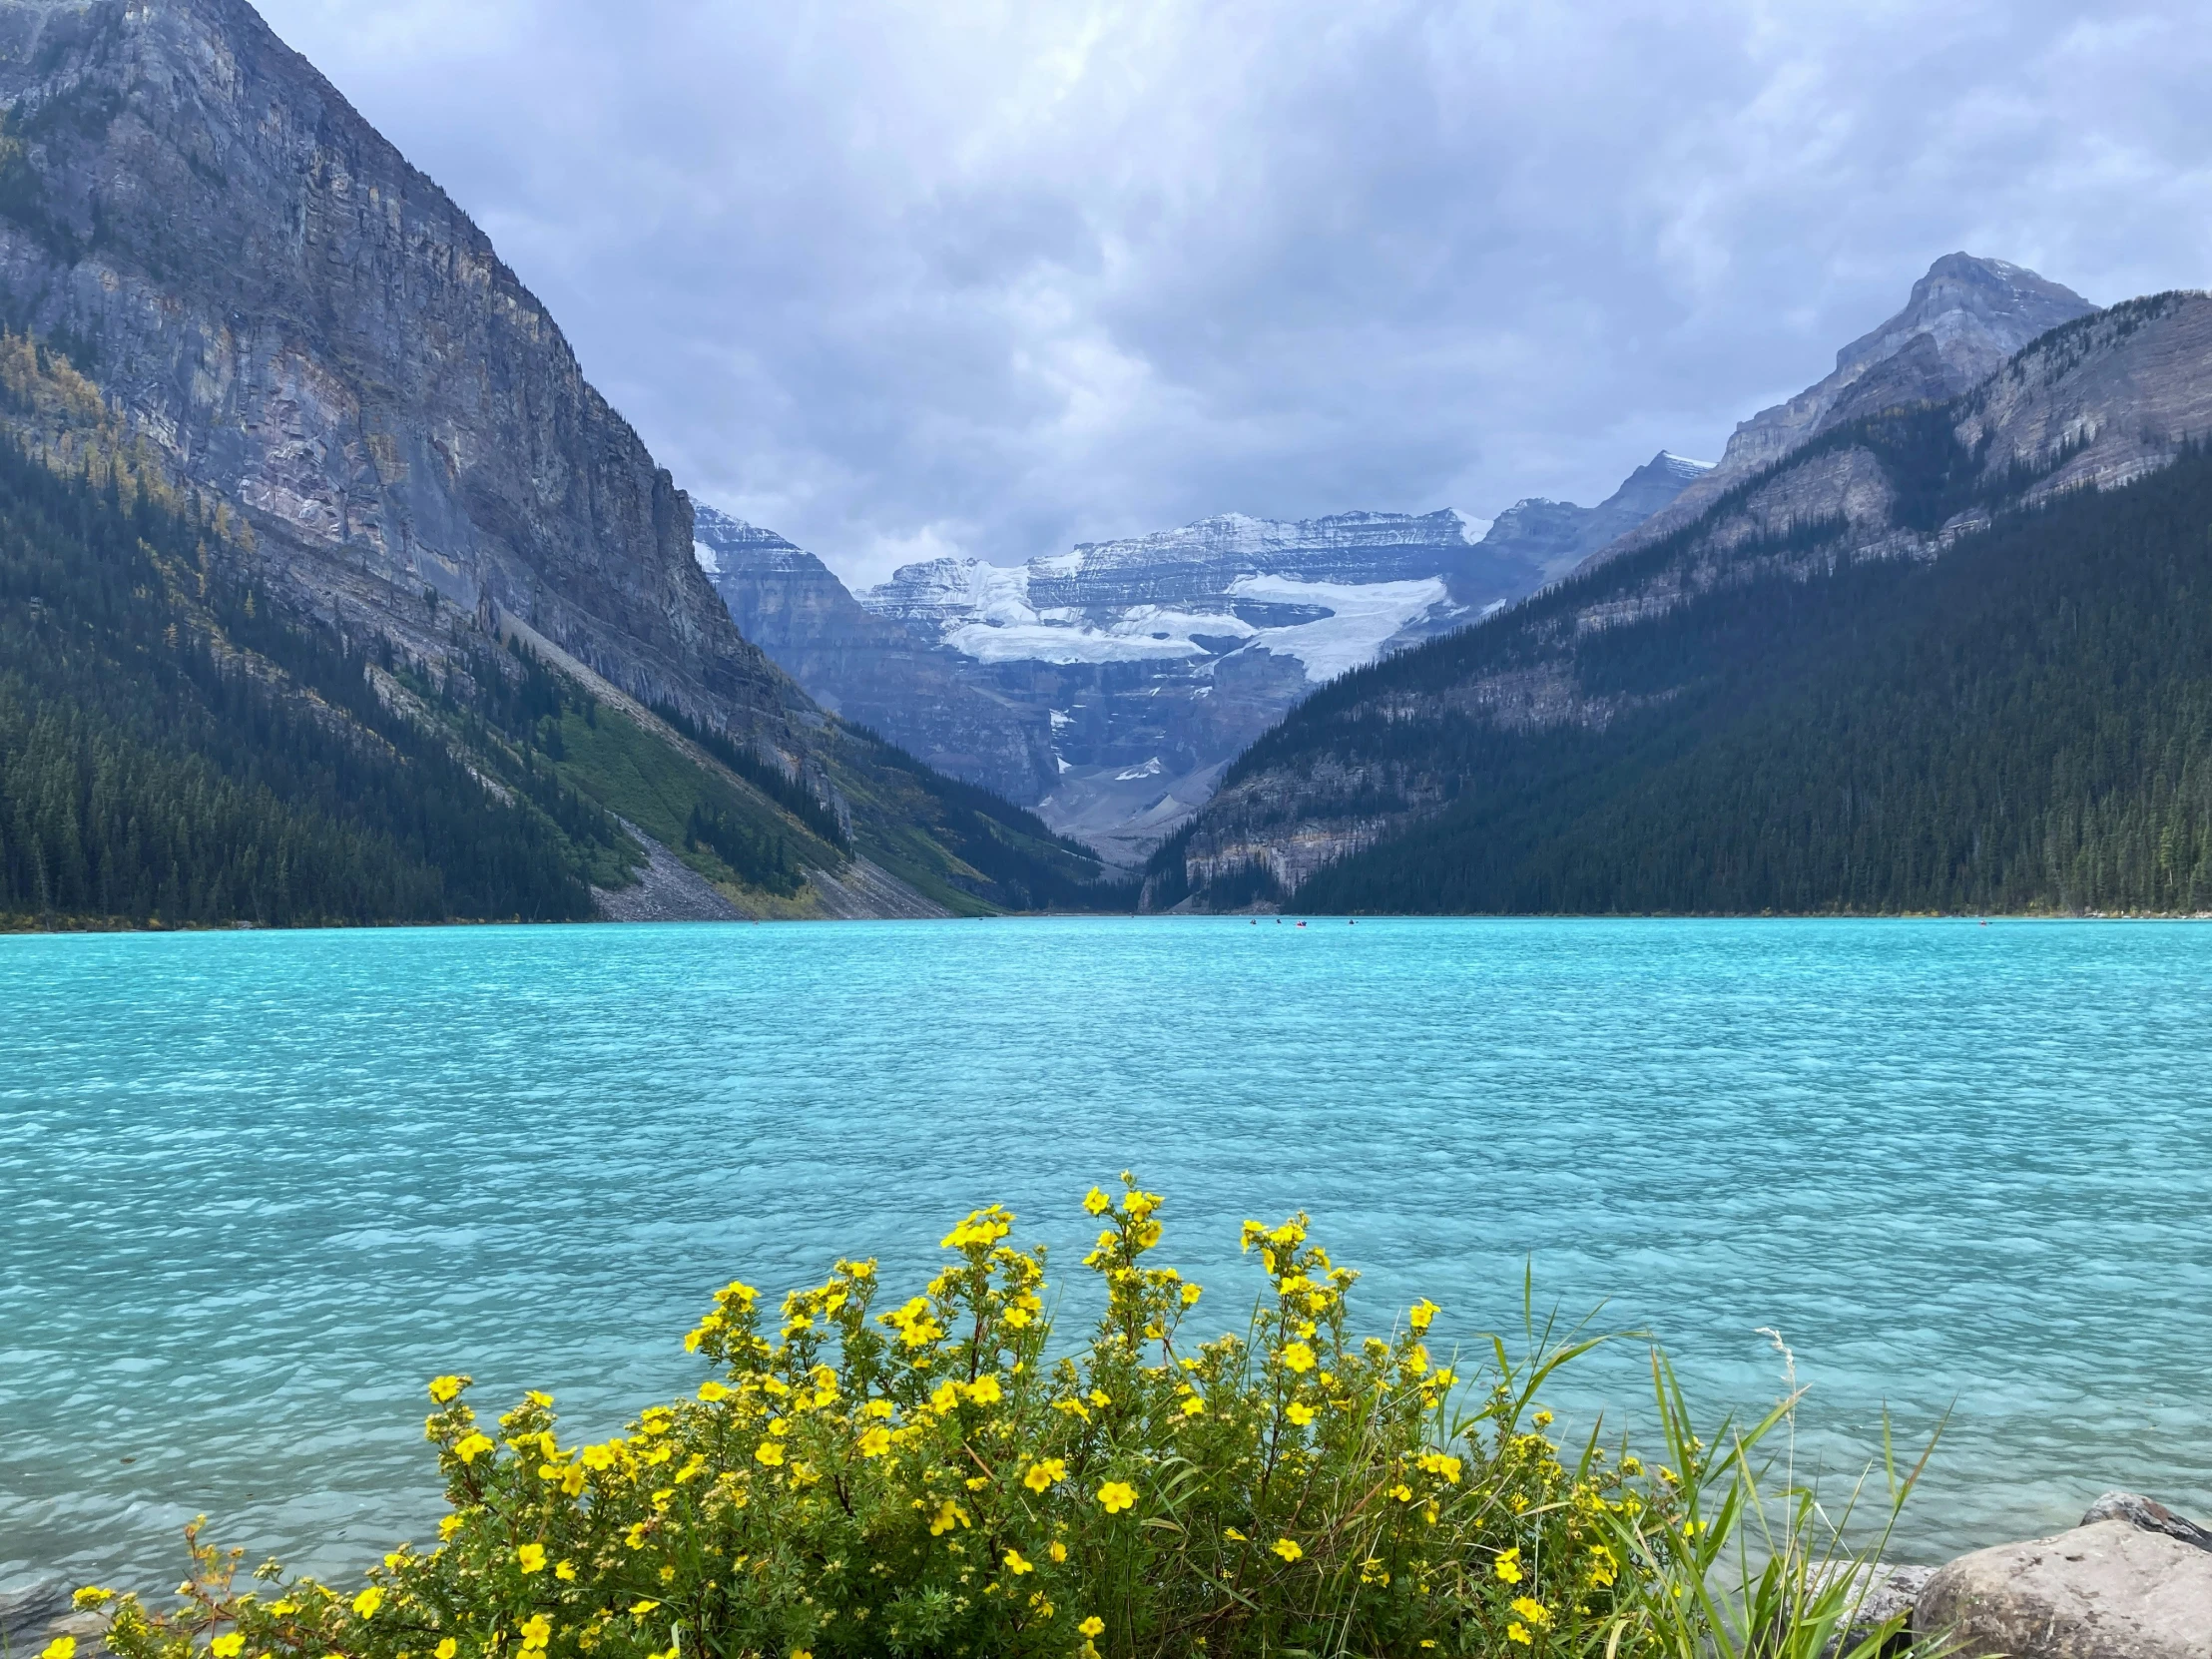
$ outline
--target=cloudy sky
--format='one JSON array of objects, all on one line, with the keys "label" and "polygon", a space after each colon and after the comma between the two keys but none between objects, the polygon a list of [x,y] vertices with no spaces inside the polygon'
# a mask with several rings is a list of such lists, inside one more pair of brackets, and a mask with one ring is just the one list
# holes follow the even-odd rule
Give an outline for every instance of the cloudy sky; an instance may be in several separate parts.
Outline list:
[{"label": "cloudy sky", "polygon": [[1836,347],[1890,313],[1932,259],[1957,248],[2023,263],[2101,302],[2212,277],[2212,36],[2194,5],[1700,0],[1700,4],[1248,0],[260,0],[269,20],[476,218],[563,324],[590,374],[696,496],[782,530],[860,583],[910,559],[957,551],[1005,562],[1231,510],[1286,518],[1357,508],[1493,512],[1524,494],[1594,501],[1660,447],[1711,457],[1738,418],[1826,373]]}]

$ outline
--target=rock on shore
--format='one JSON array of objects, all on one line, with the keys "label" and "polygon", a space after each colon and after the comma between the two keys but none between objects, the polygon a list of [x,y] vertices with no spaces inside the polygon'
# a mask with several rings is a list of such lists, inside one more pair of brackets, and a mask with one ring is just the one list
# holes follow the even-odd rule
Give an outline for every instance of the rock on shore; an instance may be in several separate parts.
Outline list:
[{"label": "rock on shore", "polygon": [[2099,1502],[2082,1525],[2054,1537],[1982,1549],[1939,1568],[1917,1600],[1912,1627],[1922,1637],[1948,1636],[1953,1659],[2212,1659],[2212,1552],[2189,1536],[2203,1530],[2145,1499],[2118,1505],[2115,1494]]}]

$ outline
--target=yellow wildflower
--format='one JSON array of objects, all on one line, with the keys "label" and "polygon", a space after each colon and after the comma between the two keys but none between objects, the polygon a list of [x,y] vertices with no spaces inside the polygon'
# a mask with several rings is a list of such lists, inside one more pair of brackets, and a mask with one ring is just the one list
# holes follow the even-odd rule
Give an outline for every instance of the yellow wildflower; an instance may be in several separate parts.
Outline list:
[{"label": "yellow wildflower", "polygon": [[544,1613],[537,1613],[524,1623],[522,1630],[524,1652],[547,1648],[552,1630],[551,1622]]},{"label": "yellow wildflower", "polygon": [[956,1525],[966,1527],[972,1524],[965,1508],[950,1499],[941,1500],[929,1523],[929,1531],[933,1537],[949,1531]]},{"label": "yellow wildflower", "polygon": [[77,1644],[73,1637],[63,1636],[52,1641],[41,1652],[40,1659],[74,1659]]},{"label": "yellow wildflower", "polygon": [[1194,1307],[1202,1297],[1203,1291],[1201,1287],[1195,1284],[1187,1283],[1181,1287],[1180,1295],[1183,1305],[1187,1308]]},{"label": "yellow wildflower", "polygon": [[890,1449],[892,1442],[891,1432],[878,1424],[862,1433],[858,1441],[858,1450],[863,1457],[871,1458],[885,1454]]},{"label": "yellow wildflower", "polygon": [[445,1404],[454,1399],[468,1383],[469,1378],[448,1375],[436,1378],[428,1384],[428,1394],[434,1403]]},{"label": "yellow wildflower", "polygon": [[445,1637],[439,1642],[434,1651],[434,1659],[455,1659],[458,1649],[456,1640],[451,1637]]},{"label": "yellow wildflower", "polygon": [[441,1541],[448,1541],[464,1524],[463,1517],[458,1514],[450,1513],[439,1519],[438,1532]]},{"label": "yellow wildflower", "polygon": [[957,1404],[960,1391],[959,1384],[948,1381],[939,1384],[930,1397],[930,1403],[938,1412],[950,1412]]},{"label": "yellow wildflower", "polygon": [[577,1577],[577,1571],[573,1562],[569,1560],[563,1559],[556,1564],[555,1571],[556,1578],[564,1582],[574,1582]]},{"label": "yellow wildflower", "polygon": [[613,1466],[619,1461],[621,1454],[620,1441],[603,1444],[586,1445],[581,1452],[581,1459],[584,1466],[594,1470],[605,1470]]},{"label": "yellow wildflower", "polygon": [[941,1241],[941,1249],[963,1249],[971,1245],[990,1246],[1006,1236],[1010,1230],[1010,1217],[996,1205],[973,1213]]},{"label": "yellow wildflower", "polygon": [[471,1464],[479,1456],[494,1449],[494,1442],[481,1432],[474,1432],[461,1439],[454,1447],[454,1453],[464,1464]]},{"label": "yellow wildflower", "polygon": [[1284,1349],[1282,1357],[1284,1365],[1295,1373],[1302,1374],[1313,1369],[1318,1364],[1314,1352],[1304,1341],[1292,1343]]},{"label": "yellow wildflower", "polygon": [[1110,1395],[1103,1389],[1093,1387],[1088,1396],[1091,1405],[1104,1409],[1112,1403]]},{"label": "yellow wildflower", "polygon": [[773,1438],[762,1441],[756,1448],[755,1457],[763,1465],[772,1467],[780,1465],[785,1461],[784,1448]]},{"label": "yellow wildflower", "polygon": [[719,1382],[711,1379],[701,1383],[697,1391],[698,1398],[705,1402],[716,1403],[728,1397],[731,1391],[726,1385]]},{"label": "yellow wildflower", "polygon": [[1517,1546],[1506,1549],[1498,1554],[1493,1565],[1494,1576],[1503,1583],[1514,1584],[1521,1582],[1523,1576],[1520,1564],[1520,1552]]},{"label": "yellow wildflower", "polygon": [[1527,1629],[1523,1624],[1516,1620],[1510,1623],[1507,1630],[1507,1635],[1510,1640],[1521,1645],[1531,1645],[1531,1637]]},{"label": "yellow wildflower", "polygon": [[1049,1546],[1049,1557],[1056,1563],[1065,1563],[1068,1557],[1068,1552],[1064,1543],[1055,1539]]},{"label": "yellow wildflower", "polygon": [[1461,1478],[1462,1464],[1459,1458],[1447,1454],[1431,1452],[1420,1457],[1419,1464],[1422,1469],[1443,1479],[1448,1483],[1457,1484]]},{"label": "yellow wildflower", "polygon": [[562,1489],[566,1495],[577,1496],[583,1492],[587,1483],[587,1474],[582,1464],[571,1464],[565,1466],[561,1471],[560,1482]]},{"label": "yellow wildflower", "polygon": [[1016,1550],[1009,1548],[1004,1554],[1004,1564],[1010,1572],[1018,1576],[1033,1571],[1033,1565]]},{"label": "yellow wildflower", "polygon": [[515,1554],[521,1571],[525,1574],[531,1574],[542,1570],[546,1564],[546,1555],[543,1545],[532,1542],[519,1546]]},{"label": "yellow wildflower", "polygon": [[1004,1397],[998,1379],[994,1376],[984,1376],[968,1385],[966,1391],[969,1398],[973,1403],[987,1405],[999,1402]]},{"label": "yellow wildflower", "polygon": [[1023,1484],[1033,1492],[1042,1493],[1055,1483],[1066,1477],[1066,1464],[1062,1458],[1048,1458],[1032,1463],[1023,1476]]},{"label": "yellow wildflower", "polygon": [[1194,1417],[1203,1414],[1206,1408],[1204,1398],[1194,1393],[1185,1399],[1181,1407],[1183,1414]]},{"label": "yellow wildflower", "polygon": [[1272,1547],[1272,1551],[1288,1563],[1294,1563],[1301,1559],[1304,1553],[1301,1545],[1294,1540],[1287,1537],[1280,1537]]},{"label": "yellow wildflower", "polygon": [[1295,1425],[1303,1427],[1311,1424],[1315,1419],[1316,1413],[1312,1407],[1302,1402],[1295,1402],[1286,1409],[1287,1418]]},{"label": "yellow wildflower", "polygon": [[238,1659],[245,1645],[245,1639],[242,1633],[232,1632],[212,1639],[208,1650],[215,1659]]},{"label": "yellow wildflower", "polygon": [[641,1600],[632,1604],[628,1611],[635,1616],[643,1616],[657,1609],[662,1604],[657,1600]]},{"label": "yellow wildflower", "polygon": [[1083,1620],[1077,1627],[1078,1633],[1087,1638],[1094,1638],[1103,1633],[1105,1628],[1104,1621],[1095,1614]]},{"label": "yellow wildflower", "polygon": [[386,1594],[381,1587],[372,1585],[362,1591],[353,1599],[352,1608],[356,1615],[363,1618],[373,1617],[383,1603]]},{"label": "yellow wildflower", "polygon": [[1551,1624],[1552,1615],[1544,1604],[1528,1596],[1521,1596],[1511,1603],[1512,1609],[1531,1625],[1541,1627]]},{"label": "yellow wildflower", "polygon": [[1136,1500],[1135,1490],[1128,1482],[1108,1481],[1101,1485],[1097,1493],[1097,1500],[1110,1515],[1132,1508]]},{"label": "yellow wildflower", "polygon": [[1439,1307],[1426,1299],[1421,1299],[1408,1313],[1408,1325],[1414,1333],[1423,1333],[1428,1330],[1436,1314],[1440,1311]]},{"label": "yellow wildflower", "polygon": [[1602,1588],[1611,1586],[1617,1579],[1614,1559],[1609,1549],[1601,1544],[1593,1547],[1590,1553],[1589,1576],[1592,1586]]}]

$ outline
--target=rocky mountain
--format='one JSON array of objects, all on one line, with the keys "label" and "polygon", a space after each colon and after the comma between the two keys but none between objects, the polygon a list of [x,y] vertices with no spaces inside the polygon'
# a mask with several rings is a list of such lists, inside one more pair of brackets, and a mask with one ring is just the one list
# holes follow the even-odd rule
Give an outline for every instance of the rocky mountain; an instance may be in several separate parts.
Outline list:
[{"label": "rocky mountain", "polygon": [[742,633],[818,699],[825,709],[887,736],[931,766],[1019,803],[1035,803],[1057,779],[1049,710],[1002,695],[975,673],[971,660],[861,606],[821,560],[777,534],[702,505],[695,508],[695,557]]},{"label": "rocky mountain", "polygon": [[2096,307],[2071,290],[2010,263],[1957,253],[1939,258],[1914,286],[1902,311],[1839,350],[1835,371],[1794,397],[1740,422],[1716,467],[1664,507],[1602,546],[1607,554],[1647,544],[1689,522],[1736,482],[1825,431],[1861,415],[1916,402],[1945,400],[1979,385],[2018,350],[2052,328],[2092,312]]},{"label": "rocky mountain", "polygon": [[1079,547],[1013,567],[949,558],[903,567],[883,586],[849,597],[822,563],[771,533],[702,511],[699,558],[744,630],[824,703],[877,729],[927,762],[1035,807],[1043,821],[1123,862],[1137,862],[1208,798],[1224,766],[1301,699],[1343,673],[1466,624],[1535,590],[1655,511],[1702,473],[1704,464],[1661,453],[1597,508],[1537,499],[1520,501],[1492,523],[1449,510],[1422,515],[1363,512],[1290,523],[1229,514],[1166,532]]},{"label": "rocky mountain", "polygon": [[[1592,759],[1608,746],[1650,740],[1671,766],[1709,741],[1717,724],[1769,705],[1832,654],[1847,664],[1876,651],[1881,630],[1913,630],[1916,603],[1958,605],[1956,585],[1904,583],[1880,626],[1836,596],[1861,568],[1913,573],[1973,547],[1982,575],[2006,568],[1987,549],[2010,546],[2062,503],[2088,502],[2080,546],[2107,532],[2094,507],[2104,493],[2169,467],[2212,431],[2212,295],[2176,292],[2092,312],[2041,333],[1960,394],[1807,417],[1802,442],[1759,465],[1739,459],[1731,481],[1701,480],[1655,520],[1526,603],[1479,626],[1342,680],[1306,705],[1238,762],[1219,795],[1152,868],[1152,902],[1209,904],[1272,895],[1353,891],[1360,869],[1402,862],[1414,845],[1433,868],[1480,858],[1485,845],[1525,846],[1534,824],[1565,834],[1551,809],[1565,791],[1593,813],[1606,805],[1605,788],[1634,791],[1658,763],[1648,751],[1601,786]],[[1869,631],[1855,649],[1799,627],[1808,608],[1830,605]],[[1844,354],[1855,384],[1928,387],[1909,364],[1894,376],[1855,345]],[[2034,541],[2053,589],[2070,580],[2093,596],[2095,572]],[[2007,290],[2055,303],[2052,286],[2012,268],[1969,262],[2005,275]],[[1894,355],[1924,357],[1929,331],[1891,328]],[[1484,902],[1513,906],[1511,883],[1467,888]],[[1945,260],[1916,291],[1916,305],[1959,267]],[[1762,643],[1788,638],[1801,648],[1778,659]],[[1811,408],[1827,394],[1815,387],[1793,405]],[[1730,675],[1757,660],[1759,675]],[[2029,795],[2047,802],[2047,778]]]},{"label": "rocky mountain", "polygon": [[560,330],[473,224],[240,0],[183,0],[149,7],[118,0],[1,0],[0,282],[7,323],[63,348],[178,474],[245,508],[259,538],[263,573],[285,598],[342,626],[367,623],[427,658],[450,654],[442,609],[512,615],[641,697],[778,729],[797,706],[787,683],[726,624],[692,559],[686,502],[631,429],[586,381]]},{"label": "rocky mountain", "polygon": [[[960,830],[968,811],[875,744],[832,722],[737,628],[697,562],[691,503],[584,376],[559,328],[478,229],[242,0],[0,0],[0,323],[36,342],[35,386],[13,400],[8,426],[52,465],[79,468],[93,452],[220,510],[241,532],[210,537],[215,578],[242,583],[298,626],[323,630],[356,658],[378,657],[474,707],[482,674],[518,677],[512,641],[600,707],[626,706],[643,738],[716,779],[695,804],[749,818],[747,846],[799,845],[808,802],[850,829],[849,848],[808,839],[824,905],[845,858],[874,864],[859,885],[895,909],[984,906],[1013,892],[943,838],[978,832],[977,855],[1000,864],[1013,842],[1036,852],[1041,892],[1074,856],[1030,821]],[[689,834],[677,808],[674,851],[745,895],[743,874]]]},{"label": "rocky mountain", "polygon": [[1536,573],[1538,580],[1511,596],[1518,599],[1541,583],[1558,580],[1585,560],[1663,511],[1712,472],[1714,463],[1691,460],[1663,451],[1624,480],[1614,494],[1594,508],[1540,498],[1523,499],[1501,513],[1483,538],[1483,547],[1495,549],[1500,561],[1510,560]]}]

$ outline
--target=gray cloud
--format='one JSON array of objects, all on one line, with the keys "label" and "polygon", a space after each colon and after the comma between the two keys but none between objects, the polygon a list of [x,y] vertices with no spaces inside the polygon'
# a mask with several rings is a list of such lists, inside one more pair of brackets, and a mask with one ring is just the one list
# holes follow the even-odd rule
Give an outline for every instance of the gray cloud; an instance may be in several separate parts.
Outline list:
[{"label": "gray cloud", "polygon": [[1493,512],[1525,493],[1594,500],[1659,446],[1715,454],[1736,419],[1822,375],[1838,346],[1890,312],[1932,258],[1958,248],[2026,264],[2098,300],[2212,280],[2212,47],[2190,6],[1799,4],[1792,0],[1550,5],[1302,0],[1205,4],[950,0],[777,6],[686,0],[263,0],[271,22],[477,218],[570,333],[588,372],[695,494],[791,535],[860,582],[912,557],[957,550],[1007,561],[1230,509],[1289,517],[1360,507]]}]

